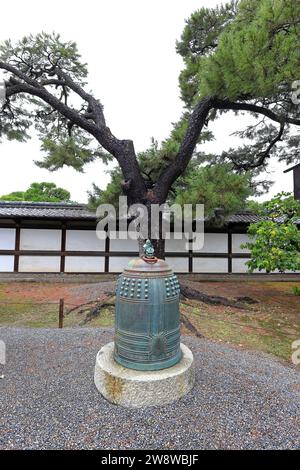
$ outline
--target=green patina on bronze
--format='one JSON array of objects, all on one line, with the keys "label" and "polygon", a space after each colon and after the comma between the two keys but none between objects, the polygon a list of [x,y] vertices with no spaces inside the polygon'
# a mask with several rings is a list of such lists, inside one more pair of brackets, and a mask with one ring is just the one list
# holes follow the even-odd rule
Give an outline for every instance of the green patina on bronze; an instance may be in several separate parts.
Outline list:
[{"label": "green patina on bronze", "polygon": [[151,259],[155,258],[154,255],[154,250],[153,246],[150,241],[151,240],[146,240],[146,242],[143,247],[144,249],[145,258],[147,258]]},{"label": "green patina on bronze", "polygon": [[117,281],[116,292],[115,350],[114,355],[116,361],[125,367],[137,370],[161,370],[172,366],[181,360],[180,339],[180,326],[179,301],[180,287],[176,276],[165,261],[154,257],[154,250],[148,239],[144,246],[144,256],[139,259],[131,260]]}]

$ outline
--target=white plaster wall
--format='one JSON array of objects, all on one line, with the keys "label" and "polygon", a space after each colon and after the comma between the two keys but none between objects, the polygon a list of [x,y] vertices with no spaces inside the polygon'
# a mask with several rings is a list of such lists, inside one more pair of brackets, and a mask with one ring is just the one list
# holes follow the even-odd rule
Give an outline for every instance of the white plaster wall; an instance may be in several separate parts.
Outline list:
[{"label": "white plaster wall", "polygon": [[[138,246],[138,242],[137,240],[125,239],[115,239],[111,238],[110,241],[110,251],[123,252],[133,251],[138,253],[139,249]],[[120,232],[121,236],[124,236],[128,233]],[[111,237],[115,234],[111,233]]]},{"label": "white plaster wall", "polygon": [[57,229],[21,229],[20,238],[20,250],[45,250],[49,251],[51,250],[55,251],[61,249],[61,230]]},{"label": "white plaster wall", "polygon": [[245,273],[247,272],[247,268],[246,263],[249,259],[238,258],[234,259],[233,257],[232,262],[232,272],[235,273]]},{"label": "white plaster wall", "polygon": [[193,272],[196,273],[228,273],[228,262],[227,258],[193,258]]},{"label": "white plaster wall", "polygon": [[[246,273],[248,272],[247,268],[246,263],[249,259],[244,258],[235,258],[237,259],[232,259],[232,272],[235,273]],[[258,274],[261,273],[261,274],[265,273],[265,270],[260,271],[258,270],[254,270],[253,272],[254,274]],[[273,272],[276,273],[278,273],[278,271]]]},{"label": "white plaster wall", "polygon": [[[246,262],[250,259],[235,258],[237,259],[232,259],[232,272],[235,273],[247,273],[247,269]],[[287,270],[286,273],[289,274],[299,274],[300,272],[300,271],[291,271]],[[264,270],[260,271],[257,269],[253,271],[254,274],[265,273],[266,271]],[[279,274],[279,270],[275,270],[272,274]]]},{"label": "white plaster wall", "polygon": [[14,250],[15,248],[15,242],[16,230],[13,228],[0,228],[0,250]]},{"label": "white plaster wall", "polygon": [[13,272],[14,270],[14,256],[6,255],[1,255],[0,258],[0,272]]},{"label": "white plaster wall", "polygon": [[130,260],[134,259],[134,257],[128,257],[122,256],[124,257],[114,256],[110,256],[109,261],[109,271],[112,272],[122,272],[124,269],[128,264]]},{"label": "white plaster wall", "polygon": [[19,261],[19,272],[60,272],[60,256],[20,256]]},{"label": "white plaster wall", "polygon": [[208,253],[227,253],[228,251],[228,234],[218,233],[204,233],[204,243],[203,248],[199,249],[193,251],[197,253],[199,252]]},{"label": "white plaster wall", "polygon": [[105,239],[99,239],[96,234],[96,230],[66,230],[66,251],[105,251]]},{"label": "white plaster wall", "polygon": [[[109,260],[109,271],[112,272],[122,272],[127,265],[128,265],[129,261],[133,259],[133,257],[119,257],[111,256]],[[166,261],[172,269],[176,272],[188,272],[188,258],[172,257],[166,257]]]},{"label": "white plaster wall", "polygon": [[166,253],[169,252],[187,253],[189,250],[189,242],[188,240],[184,238],[179,240],[175,239],[174,238],[171,233],[171,239],[169,240],[165,240],[165,249]]},{"label": "white plaster wall", "polygon": [[173,270],[175,272],[179,273],[183,273],[188,272],[188,258],[180,257],[167,257],[166,255],[166,261]]},{"label": "white plaster wall", "polygon": [[249,242],[250,240],[249,236],[246,234],[232,234],[232,252],[235,253],[247,253],[251,252],[247,249],[243,249],[239,246],[242,244]]},{"label": "white plaster wall", "polygon": [[97,272],[99,273],[104,272],[104,257],[80,256],[66,256],[65,261],[65,272],[80,272],[93,273]]}]

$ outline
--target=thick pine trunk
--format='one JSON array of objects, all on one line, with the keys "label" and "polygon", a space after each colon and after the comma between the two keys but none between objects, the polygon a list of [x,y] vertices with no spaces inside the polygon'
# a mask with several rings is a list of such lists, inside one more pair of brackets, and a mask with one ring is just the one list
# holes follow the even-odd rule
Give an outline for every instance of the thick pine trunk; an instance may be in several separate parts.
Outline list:
[{"label": "thick pine trunk", "polygon": [[[154,255],[158,258],[163,259],[165,258],[165,241],[162,234],[162,215],[160,212],[158,220],[153,221],[151,217],[152,207],[152,202],[148,199],[141,201],[134,201],[134,204],[142,204],[146,206],[147,210],[147,221],[146,228],[149,230],[143,230],[139,224],[141,222],[136,222],[135,229],[138,235],[138,241],[139,255],[143,257],[144,249],[144,244],[148,238],[151,242],[155,251]],[[138,216],[137,212],[134,216],[134,218]]]},{"label": "thick pine trunk", "polygon": [[160,259],[165,259],[165,240],[163,239],[159,239],[157,240],[151,240],[154,248],[155,250],[155,256]]},{"label": "thick pine trunk", "polygon": [[155,251],[155,256],[160,259],[165,259],[165,241],[163,238],[162,223],[163,217],[160,211],[159,214],[158,220],[155,219],[153,227],[151,222],[153,222],[151,217],[152,207],[153,202],[149,201],[147,205],[148,209],[148,237],[151,241]]}]

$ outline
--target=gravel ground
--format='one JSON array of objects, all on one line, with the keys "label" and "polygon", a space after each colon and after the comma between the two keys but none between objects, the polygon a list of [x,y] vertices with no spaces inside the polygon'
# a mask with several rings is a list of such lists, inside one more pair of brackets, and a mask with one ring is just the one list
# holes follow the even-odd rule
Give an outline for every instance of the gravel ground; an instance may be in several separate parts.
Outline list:
[{"label": "gravel ground", "polygon": [[0,368],[0,374],[6,374],[0,381],[1,398],[0,407],[0,449],[140,449],[267,449],[300,448],[300,387],[299,372],[271,357],[261,353],[242,351],[226,345],[188,336],[182,339],[194,352],[197,374],[196,385],[191,393],[176,403],[167,406],[136,410],[124,409],[110,404],[101,397],[93,383],[93,370],[97,349],[112,339],[112,329],[73,328],[60,330],[48,329],[21,329],[1,327],[0,338],[7,343],[7,365]]}]

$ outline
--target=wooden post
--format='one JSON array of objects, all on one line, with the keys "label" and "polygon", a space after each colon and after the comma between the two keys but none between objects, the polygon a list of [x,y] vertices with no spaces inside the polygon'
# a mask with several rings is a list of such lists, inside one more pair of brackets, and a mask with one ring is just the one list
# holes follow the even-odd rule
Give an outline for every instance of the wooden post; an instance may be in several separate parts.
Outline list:
[{"label": "wooden post", "polygon": [[64,299],[60,299],[59,304],[59,328],[63,328],[64,309]]},{"label": "wooden post", "polygon": [[231,274],[232,274],[232,234],[231,229],[228,229],[228,264],[228,273]]},{"label": "wooden post", "polygon": [[63,273],[65,272],[65,260],[66,242],[66,227],[64,226],[62,226],[61,233],[61,253],[60,268],[60,272]]},{"label": "wooden post", "polygon": [[109,267],[110,249],[110,240],[109,236],[108,227],[106,232],[105,247],[105,257],[104,272],[107,273],[109,272]]},{"label": "wooden post", "polygon": [[19,259],[20,241],[20,226],[21,222],[19,221],[17,224],[16,228],[15,243],[15,247],[14,266],[14,272],[18,272],[19,270]]}]

